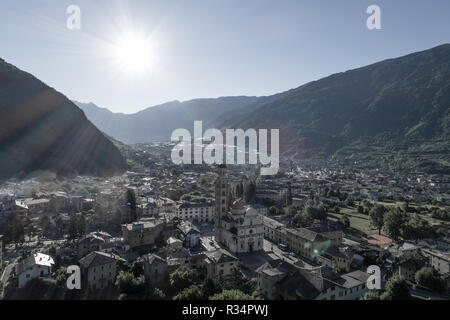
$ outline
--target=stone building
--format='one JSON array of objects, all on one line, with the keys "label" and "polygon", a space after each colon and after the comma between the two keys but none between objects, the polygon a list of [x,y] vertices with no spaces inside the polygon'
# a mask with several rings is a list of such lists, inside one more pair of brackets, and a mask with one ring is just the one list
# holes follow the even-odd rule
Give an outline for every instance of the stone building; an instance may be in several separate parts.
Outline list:
[{"label": "stone building", "polygon": [[161,235],[163,231],[164,227],[164,222],[160,220],[156,219],[142,219],[139,221],[134,223],[122,225],[122,237],[129,242],[131,249],[140,252],[144,253],[148,253],[156,243],[158,239]]},{"label": "stone building", "polygon": [[92,252],[83,258],[79,262],[83,278],[88,287],[95,290],[99,289],[103,289],[114,283],[116,277],[117,269],[117,261],[119,258],[112,254],[101,252],[95,251],[97,252]]},{"label": "stone building", "polygon": [[218,169],[218,177],[215,183],[216,213],[215,219],[216,241],[220,244],[224,246],[233,253],[247,253],[262,250],[264,234],[262,216],[258,214],[257,210],[251,206],[246,204],[242,199],[238,199],[232,205],[230,199],[230,187],[229,178],[226,172],[226,166],[220,165]]},{"label": "stone building", "polygon": [[169,282],[169,274],[167,261],[161,257],[155,254],[149,254],[144,256],[144,274],[147,281],[151,286],[159,288],[167,287]]},{"label": "stone building", "polygon": [[234,256],[222,249],[218,249],[213,251],[209,251],[205,253],[206,256],[204,260],[205,265],[207,273],[207,278],[216,281],[221,278],[225,278],[231,275],[234,269],[239,269],[239,260]]}]

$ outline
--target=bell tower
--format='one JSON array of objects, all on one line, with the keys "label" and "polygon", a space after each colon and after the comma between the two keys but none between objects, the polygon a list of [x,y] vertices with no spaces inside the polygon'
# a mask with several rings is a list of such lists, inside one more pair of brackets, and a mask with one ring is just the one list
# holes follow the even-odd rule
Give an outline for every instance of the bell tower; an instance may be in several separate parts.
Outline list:
[{"label": "bell tower", "polygon": [[229,203],[228,198],[230,189],[229,178],[226,172],[226,165],[218,165],[218,176],[215,182],[215,229],[216,241],[223,244],[222,227],[222,220],[224,216],[225,216],[229,209],[228,207]]}]

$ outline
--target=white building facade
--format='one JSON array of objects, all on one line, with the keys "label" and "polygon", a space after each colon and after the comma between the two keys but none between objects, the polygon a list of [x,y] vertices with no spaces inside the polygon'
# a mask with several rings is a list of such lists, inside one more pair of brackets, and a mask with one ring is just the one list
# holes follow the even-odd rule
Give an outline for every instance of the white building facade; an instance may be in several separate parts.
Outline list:
[{"label": "white building facade", "polygon": [[253,206],[247,205],[241,198],[230,205],[229,192],[230,188],[229,183],[229,179],[226,173],[226,167],[222,164],[218,169],[218,177],[215,184],[216,208],[215,224],[216,232],[216,241],[234,253],[246,253],[263,250],[263,245],[264,231],[262,217]]},{"label": "white building facade", "polygon": [[196,221],[199,222],[213,222],[215,214],[215,206],[211,203],[182,203],[178,208],[178,217],[183,220],[186,220],[192,222]]}]

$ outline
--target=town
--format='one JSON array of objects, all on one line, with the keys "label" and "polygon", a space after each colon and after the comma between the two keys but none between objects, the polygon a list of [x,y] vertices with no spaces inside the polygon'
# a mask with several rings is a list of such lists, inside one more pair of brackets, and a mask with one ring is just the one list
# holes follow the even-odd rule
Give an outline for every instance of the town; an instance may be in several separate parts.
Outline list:
[{"label": "town", "polygon": [[[237,300],[267,299],[272,300],[345,300],[394,299],[445,300],[449,298],[450,274],[450,181],[448,176],[427,174],[421,172],[405,173],[360,168],[356,165],[346,167],[331,163],[296,163],[292,160],[281,161],[278,175],[261,176],[257,167],[249,165],[174,165],[170,157],[173,142],[122,146],[121,151],[128,161],[129,169],[124,175],[106,178],[83,176],[60,178],[49,172],[40,172],[22,181],[10,179],[0,186],[0,249],[1,299],[8,299]],[[380,267],[382,288],[372,291],[367,287],[368,267],[374,265]],[[69,290],[66,283],[69,276],[67,269],[74,265],[79,266],[82,278],[81,289]]]}]

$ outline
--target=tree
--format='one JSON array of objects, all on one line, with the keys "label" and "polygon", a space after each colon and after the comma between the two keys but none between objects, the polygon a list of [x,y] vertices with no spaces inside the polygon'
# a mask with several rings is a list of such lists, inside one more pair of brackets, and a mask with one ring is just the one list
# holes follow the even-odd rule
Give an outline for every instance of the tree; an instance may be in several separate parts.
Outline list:
[{"label": "tree", "polygon": [[222,291],[222,288],[220,284],[218,283],[216,284],[212,279],[206,278],[201,287],[202,295],[203,299],[207,299],[206,300],[211,296]]},{"label": "tree", "polygon": [[67,268],[65,267],[59,267],[55,273],[55,278],[58,286],[66,288],[66,283],[69,276],[67,273]]},{"label": "tree", "polygon": [[293,202],[292,190],[290,185],[289,185],[287,190],[286,197],[286,204],[287,206],[291,206]]},{"label": "tree", "polygon": [[238,289],[239,290],[246,294],[251,294],[255,289],[255,283],[250,280],[244,277],[241,271],[237,268],[233,268],[232,272],[231,273],[224,281],[223,289],[228,290]]},{"label": "tree", "polygon": [[292,220],[293,225],[296,227],[301,228],[299,227],[304,227],[309,224],[310,220],[302,213],[300,212],[296,214]]},{"label": "tree", "polygon": [[385,292],[381,295],[381,299],[384,300],[407,300],[411,299],[409,288],[405,280],[401,277],[397,275],[396,275],[389,279],[387,283]]},{"label": "tree", "polygon": [[397,241],[399,238],[401,234],[405,219],[404,216],[403,212],[398,208],[394,208],[390,210],[385,214],[384,222],[384,226],[387,234],[392,238]]},{"label": "tree", "polygon": [[87,227],[86,220],[83,214],[82,213],[78,213],[71,216],[69,223],[68,236],[69,240],[73,240],[82,237],[86,232]]},{"label": "tree", "polygon": [[42,229],[43,234],[47,234],[50,230],[51,226],[51,221],[48,215],[44,215],[40,220],[39,222],[40,226]]},{"label": "tree", "polygon": [[363,300],[380,300],[380,293],[377,291],[370,291],[366,292],[364,296],[363,295]]},{"label": "tree", "polygon": [[145,281],[144,276],[136,277],[130,272],[120,271],[118,275],[117,276],[115,285],[119,287],[121,293],[130,294],[143,294],[145,291]]},{"label": "tree", "polygon": [[244,187],[242,183],[243,182],[239,182],[236,186],[235,192],[236,196],[236,198],[242,198],[244,194]]},{"label": "tree", "polygon": [[412,217],[405,222],[402,228],[402,235],[403,239],[410,240],[416,240],[425,238],[433,236],[434,231],[429,224],[429,222],[423,219],[417,214],[412,214]]},{"label": "tree", "polygon": [[213,295],[213,296],[208,299],[211,300],[216,300],[216,301],[220,300],[233,301],[231,300],[240,301],[257,300],[259,300],[250,295],[246,294],[239,290],[223,290],[221,293]]},{"label": "tree", "polygon": [[285,209],[285,215],[290,218],[292,218],[297,214],[297,210],[295,208],[291,207]]},{"label": "tree", "polygon": [[372,225],[376,227],[378,229],[379,235],[381,235],[381,231],[384,225],[384,217],[386,210],[384,206],[380,205],[377,205],[371,209],[369,213]]},{"label": "tree", "polygon": [[350,220],[348,216],[349,215],[344,214],[340,219],[340,223],[344,226],[345,229],[348,229],[350,226],[351,225]]},{"label": "tree", "polygon": [[304,212],[305,216],[309,219],[312,220],[316,219],[317,220],[326,220],[327,218],[327,214],[325,208],[321,205],[317,206],[309,204],[308,203],[305,207]]},{"label": "tree", "polygon": [[58,248],[56,244],[52,244],[48,249],[48,255],[52,257],[56,257],[57,255]]},{"label": "tree", "polygon": [[251,180],[249,181],[248,181],[245,187],[244,194],[244,199],[246,203],[250,203],[254,202],[256,195],[256,185],[255,181]]},{"label": "tree", "polygon": [[159,288],[155,288],[151,296],[151,299],[154,300],[164,300],[166,297],[165,293],[160,289]]},{"label": "tree", "polygon": [[13,242],[16,248],[18,243],[23,243],[25,240],[25,230],[23,222],[20,216],[17,215],[10,219],[6,229],[5,235],[5,239],[7,243]]},{"label": "tree", "polygon": [[209,183],[208,178],[204,175],[202,174],[199,179],[199,186],[203,187],[204,188],[208,187]]},{"label": "tree", "polygon": [[268,213],[270,214],[268,215],[276,215],[278,211],[276,207],[275,206],[271,206],[269,209]]},{"label": "tree", "polygon": [[199,286],[195,285],[191,285],[190,287],[184,289],[175,296],[174,296],[173,300],[181,300],[185,301],[196,300],[202,300],[203,297],[201,288]]},{"label": "tree", "polygon": [[353,207],[354,206],[354,202],[350,197],[347,197],[346,201],[345,199],[345,205],[349,207]]},{"label": "tree", "polygon": [[184,289],[189,287],[194,284],[194,280],[196,276],[196,274],[195,270],[189,269],[185,267],[179,267],[179,268],[174,271],[174,272],[170,274],[170,284],[173,290],[177,293]]},{"label": "tree", "polygon": [[129,206],[131,215],[131,219],[132,221],[136,221],[138,220],[137,213],[136,197],[135,193],[133,189],[127,189],[126,196],[127,205]]},{"label": "tree", "polygon": [[137,260],[139,261],[135,261],[132,263],[131,272],[135,277],[143,276],[144,274],[144,265],[142,260]]},{"label": "tree", "polygon": [[410,209],[408,201],[405,201],[402,205],[402,210],[406,213],[410,212]]},{"label": "tree", "polygon": [[420,285],[428,288],[440,293],[445,293],[446,289],[446,281],[435,273],[434,269],[429,267],[423,267],[423,268],[417,271],[415,275],[415,279],[416,283]]}]

